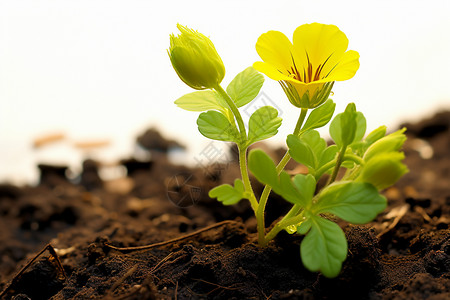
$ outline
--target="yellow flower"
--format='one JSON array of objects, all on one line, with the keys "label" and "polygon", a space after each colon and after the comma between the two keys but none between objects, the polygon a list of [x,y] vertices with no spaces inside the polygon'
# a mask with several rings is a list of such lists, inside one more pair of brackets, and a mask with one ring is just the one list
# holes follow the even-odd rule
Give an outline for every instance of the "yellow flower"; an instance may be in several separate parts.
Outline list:
[{"label": "yellow flower", "polygon": [[342,81],[352,78],[355,74],[359,67],[359,53],[352,50],[347,51],[348,40],[345,34],[336,26],[316,23],[300,25],[295,31],[293,37],[293,43],[282,33],[278,31],[270,31],[261,35],[256,44],[256,50],[264,62],[255,62],[253,66],[257,70],[265,74],[272,79],[279,81],[292,104],[302,108],[314,108],[326,101],[331,91],[334,81]]},{"label": "yellow flower", "polygon": [[215,88],[223,80],[225,73],[225,67],[213,44],[209,38],[198,32],[178,24],[177,27],[181,32],[179,36],[170,35],[170,47],[168,53],[173,67],[182,81],[191,87],[198,90],[209,88]]}]

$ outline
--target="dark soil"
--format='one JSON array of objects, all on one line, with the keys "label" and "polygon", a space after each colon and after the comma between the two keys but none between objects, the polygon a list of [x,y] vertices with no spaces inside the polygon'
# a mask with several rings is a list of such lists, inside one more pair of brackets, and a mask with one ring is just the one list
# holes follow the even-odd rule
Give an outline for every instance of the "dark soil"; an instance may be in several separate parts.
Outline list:
[{"label": "dark soil", "polygon": [[[166,141],[152,130],[139,137],[139,144],[152,154],[152,161],[141,161],[133,157],[120,162],[128,171],[128,176],[111,181],[102,181],[98,173],[99,163],[89,160],[84,162],[83,173],[74,179],[67,179],[65,166],[40,165],[41,181],[38,186],[18,187],[6,184],[0,186],[0,287],[5,299],[269,299],[450,299],[450,111],[415,124],[407,124],[409,141],[405,144],[406,162],[411,171],[393,187],[385,191],[390,206],[375,221],[362,227],[341,223],[349,241],[349,253],[339,277],[332,279],[304,270],[299,255],[300,236],[281,233],[267,248],[260,248],[255,241],[255,220],[247,202],[243,201],[234,206],[226,207],[206,196],[209,189],[223,182],[231,182],[240,175],[235,163],[212,165],[207,169],[178,166],[169,163],[165,151],[178,143]],[[274,194],[269,201],[267,220],[269,224],[289,207]],[[108,246],[124,247],[148,245],[185,236],[212,225],[208,230],[144,250],[118,251]],[[272,151],[273,156],[280,156],[281,151]],[[255,190],[260,191],[262,187],[255,182]],[[63,270],[57,265],[60,260]]]}]

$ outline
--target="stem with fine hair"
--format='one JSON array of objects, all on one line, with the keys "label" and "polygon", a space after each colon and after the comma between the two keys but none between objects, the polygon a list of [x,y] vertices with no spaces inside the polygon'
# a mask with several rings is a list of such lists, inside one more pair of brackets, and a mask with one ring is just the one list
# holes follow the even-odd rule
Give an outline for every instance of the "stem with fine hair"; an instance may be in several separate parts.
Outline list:
[{"label": "stem with fine hair", "polygon": [[237,107],[234,102],[223,88],[222,88],[219,83],[214,89],[219,93],[226,102],[228,106],[231,110],[233,114],[236,119],[241,137],[241,144],[246,143],[247,137],[245,126],[241,115]]},{"label": "stem with fine hair", "polygon": [[242,117],[237,107],[234,102],[226,92],[219,84],[214,89],[219,93],[226,102],[228,106],[231,110],[238,124],[239,130],[241,137],[241,142],[237,143],[239,154],[239,162],[240,170],[245,189],[250,195],[249,199],[252,209],[256,212],[258,205],[258,201],[257,201],[253,191],[249,177],[247,163],[247,157],[246,155],[248,147],[247,142],[247,136],[246,131]]},{"label": "stem with fine hair", "polygon": [[336,178],[341,165],[344,159],[345,153],[347,147],[348,146],[344,145],[338,155],[337,161],[332,174],[327,184],[328,185],[334,182]]},{"label": "stem with fine hair", "polygon": [[242,147],[238,144],[239,158],[239,162],[240,170],[244,185],[245,189],[250,192],[250,196],[249,199],[251,206],[255,213],[256,213],[258,206],[258,201],[257,201],[253,191],[249,177],[247,163],[247,155],[246,157],[247,149],[249,147]]},{"label": "stem with fine hair", "polygon": [[[303,215],[303,211],[299,214],[295,215],[288,218],[284,218],[275,225],[268,233],[265,237],[265,241],[264,241],[266,244],[272,240],[280,231],[291,225],[296,225],[302,222],[305,218]],[[294,205],[293,210],[295,207]]]}]

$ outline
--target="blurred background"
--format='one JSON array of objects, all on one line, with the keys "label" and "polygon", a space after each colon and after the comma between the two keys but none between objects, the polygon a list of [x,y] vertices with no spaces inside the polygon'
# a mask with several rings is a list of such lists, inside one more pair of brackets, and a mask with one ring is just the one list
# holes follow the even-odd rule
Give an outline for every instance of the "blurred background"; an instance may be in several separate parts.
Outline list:
[{"label": "blurred background", "polygon": [[[181,82],[172,68],[167,53],[170,33],[177,33],[177,22],[195,29],[210,37],[224,61],[227,73],[223,83],[224,87],[241,71],[259,59],[254,47],[259,35],[269,30],[279,30],[291,38],[296,27],[304,23],[317,22],[337,25],[350,39],[349,48],[359,52],[361,66],[353,80],[335,83],[333,99],[337,104],[336,112],[341,112],[348,102],[354,102],[367,118],[369,131],[385,123],[392,131],[402,122],[422,119],[442,109],[450,109],[450,90],[448,86],[450,63],[450,17],[450,0],[420,1],[303,1],[136,1],[91,0],[85,1],[5,0],[0,2],[0,182],[33,183],[38,179],[37,162],[64,164],[76,167],[82,158],[88,155],[106,161],[113,161],[133,154],[136,137],[153,126],[166,137],[177,140],[189,148],[182,161],[193,163],[195,156],[211,142],[199,134],[195,124],[198,113],[186,112],[176,107],[172,101],[192,90]],[[282,145],[286,135],[292,131],[299,113],[287,100],[278,83],[267,78],[262,90],[264,99],[276,103],[284,120],[278,136],[268,140],[275,145]],[[60,137],[60,142],[40,148],[33,148],[33,141],[46,136]],[[103,146],[89,148],[89,144]]]}]

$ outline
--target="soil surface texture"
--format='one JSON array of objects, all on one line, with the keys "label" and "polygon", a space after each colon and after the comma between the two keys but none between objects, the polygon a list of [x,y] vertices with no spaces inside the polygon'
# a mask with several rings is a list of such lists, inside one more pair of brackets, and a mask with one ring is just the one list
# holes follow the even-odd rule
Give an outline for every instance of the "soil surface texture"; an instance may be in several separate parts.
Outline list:
[{"label": "soil surface texture", "polygon": [[[125,176],[103,181],[101,175],[106,167],[101,162],[85,160],[81,175],[67,177],[67,166],[39,165],[41,176],[39,185],[19,187],[5,183],[0,185],[0,290],[2,299],[431,299],[450,299],[450,112],[441,112],[431,118],[412,124],[406,124],[408,139],[405,145],[406,163],[411,171],[394,186],[384,191],[389,207],[370,224],[359,226],[339,222],[347,237],[349,246],[348,256],[338,277],[331,280],[305,269],[302,265],[299,253],[300,236],[281,233],[264,249],[256,244],[256,222],[248,203],[244,200],[233,206],[224,206],[206,195],[211,188],[222,183],[230,183],[240,176],[236,162],[212,164],[205,168],[191,168],[170,163],[168,152],[172,147],[183,148],[177,143],[166,139],[153,129],[140,136],[137,142],[152,159],[144,160],[133,157],[121,160],[117,167],[127,171]],[[267,227],[289,209],[289,205],[272,193],[267,208]],[[270,154],[278,160],[286,150],[269,148]],[[152,248],[120,250],[119,247],[136,247],[153,244]],[[255,191],[260,194],[262,186],[253,180]],[[287,169],[297,167],[291,162]]]}]

